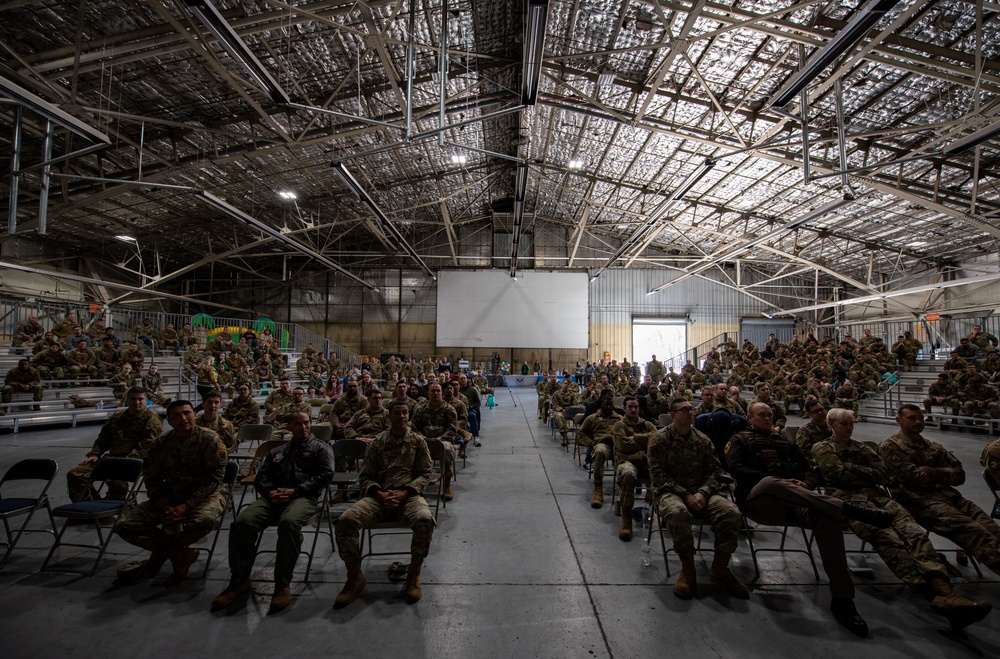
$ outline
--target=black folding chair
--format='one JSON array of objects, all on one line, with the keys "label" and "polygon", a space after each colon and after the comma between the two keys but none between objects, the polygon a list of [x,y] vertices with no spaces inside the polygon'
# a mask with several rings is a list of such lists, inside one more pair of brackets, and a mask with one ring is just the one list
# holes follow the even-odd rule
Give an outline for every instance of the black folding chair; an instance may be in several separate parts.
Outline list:
[{"label": "black folding chair", "polygon": [[[25,459],[11,466],[0,480],[0,518],[3,522],[6,535],[6,544],[7,549],[0,563],[0,567],[6,563],[24,532],[48,532],[55,535],[55,525],[49,500],[47,496],[47,491],[53,482],[58,469],[57,462],[49,459]],[[41,490],[35,497],[3,497],[3,485],[10,481],[26,481],[35,480],[45,482]],[[50,528],[30,531],[26,528],[35,512],[43,506],[49,514]],[[16,536],[12,536],[9,520],[23,515],[25,519],[18,530]]]}]

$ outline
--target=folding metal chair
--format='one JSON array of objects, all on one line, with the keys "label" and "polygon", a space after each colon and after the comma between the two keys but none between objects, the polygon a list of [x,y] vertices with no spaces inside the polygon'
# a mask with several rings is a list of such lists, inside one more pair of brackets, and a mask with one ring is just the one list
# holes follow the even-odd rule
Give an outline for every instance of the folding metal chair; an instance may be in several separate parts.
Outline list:
[{"label": "folding metal chair", "polygon": [[248,492],[254,490],[254,484],[257,471],[268,453],[275,448],[284,444],[284,440],[268,440],[258,446],[251,463],[247,470],[246,470],[239,475],[239,484],[244,486],[239,503],[233,510],[234,520],[238,513],[243,507]]},{"label": "folding metal chair", "polygon": [[191,549],[207,552],[204,569],[200,578],[204,578],[207,576],[217,545],[225,517],[227,512],[231,510],[235,520],[235,509],[233,501],[233,490],[235,482],[239,469],[238,463],[233,460],[229,460],[226,467],[223,483],[226,488],[226,499],[224,508],[222,513],[216,522],[211,545],[207,546],[190,545]]},{"label": "folding metal chair", "polygon": [[[104,499],[65,504],[52,509],[52,516],[65,519],[52,547],[41,568],[45,570],[58,547],[64,546],[98,549],[99,553],[89,574],[94,575],[111,541],[122,513],[135,504],[136,493],[139,487],[142,469],[142,460],[130,458],[106,457],[96,461],[92,475],[92,480],[96,485],[99,493],[106,487],[109,481],[122,481],[131,484],[123,500],[108,500]],[[63,537],[70,521],[92,522],[97,533],[99,542],[97,545],[63,542]],[[112,520],[112,527],[105,536],[101,527],[102,520]]]},{"label": "folding metal chair", "polygon": [[989,487],[991,492],[994,497],[994,504],[990,514],[992,518],[1000,520],[1000,486],[987,469],[982,472],[984,479]]},{"label": "folding metal chair", "polygon": [[[324,534],[330,537],[332,552],[335,548],[334,532],[331,519],[328,513],[330,505],[330,490],[328,486],[324,490],[322,498],[317,502],[317,506],[315,511],[301,530],[303,534],[313,534],[313,540],[308,550],[300,549],[300,555],[304,554],[308,557],[304,580],[308,582],[319,536]],[[256,546],[256,554],[271,553],[276,553],[276,549],[261,550],[260,545],[266,529],[258,535]],[[326,531],[322,530],[321,523],[326,520]]]},{"label": "folding metal chair", "polygon": [[[411,555],[409,547],[404,551],[386,551],[374,552],[373,547],[374,537],[381,536],[404,535],[413,534],[405,519],[381,521],[368,528],[362,529],[360,546],[362,559],[373,556]],[[424,497],[432,496],[437,499],[433,509],[435,520],[443,498],[443,472],[432,470],[431,480],[424,492]],[[437,462],[443,467],[443,460],[446,450],[442,442],[437,439],[426,439],[432,461]],[[429,492],[429,488],[436,483],[436,492]],[[367,538],[368,552],[364,551]],[[448,502],[444,502],[445,508]]]},{"label": "folding metal chair", "polygon": [[[7,548],[0,562],[0,567],[6,563],[24,532],[48,532],[56,536],[55,523],[47,493],[57,473],[58,465],[53,459],[27,459],[20,461],[9,468],[0,481],[0,518],[3,522],[7,540],[3,543]],[[4,497],[2,493],[4,484],[10,481],[27,481],[34,480],[45,482],[41,489],[35,497]],[[27,527],[36,510],[43,507],[48,511],[50,525],[50,529],[33,530],[29,531]],[[9,520],[22,515],[26,517],[17,532],[16,536],[12,536]]]},{"label": "folding metal chair", "polygon": [[237,443],[237,447],[242,447],[246,449],[252,449],[254,444],[259,445],[269,440],[273,431],[273,427],[268,424],[245,424],[239,428],[236,439]]},{"label": "folding metal chair", "polygon": [[333,430],[333,426],[311,425],[311,432],[316,439],[324,443],[328,444],[332,441]]}]

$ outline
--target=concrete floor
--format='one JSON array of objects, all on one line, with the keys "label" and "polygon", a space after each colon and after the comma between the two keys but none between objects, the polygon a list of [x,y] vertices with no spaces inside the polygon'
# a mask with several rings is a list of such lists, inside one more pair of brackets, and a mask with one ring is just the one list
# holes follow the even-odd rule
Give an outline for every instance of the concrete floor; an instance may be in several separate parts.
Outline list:
[{"label": "concrete floor", "polygon": [[[534,390],[499,390],[499,407],[483,410],[483,447],[470,450],[468,466],[457,474],[456,498],[441,515],[423,577],[424,597],[416,606],[403,603],[400,586],[387,580],[388,558],[365,560],[368,585],[355,604],[336,612],[330,607],[344,580],[343,564],[322,538],[309,584],[293,583],[294,603],[280,615],[267,618],[269,555],[258,557],[254,594],[247,607],[211,615],[208,604],[228,581],[224,533],[207,579],[192,579],[168,591],[161,581],[120,588],[111,585],[116,566],[142,556],[116,537],[96,577],[38,571],[51,542],[46,534],[29,535],[0,575],[0,617],[6,622],[2,644],[5,657],[164,655],[214,656],[251,651],[254,656],[433,657],[642,657],[667,652],[673,657],[839,657],[1000,656],[1000,611],[956,636],[893,577],[877,556],[865,556],[876,578],[859,582],[857,606],[871,627],[871,638],[862,641],[842,630],[828,614],[829,590],[815,582],[807,560],[802,554],[767,554],[761,558],[762,575],[748,601],[734,601],[707,580],[711,550],[700,553],[698,598],[685,603],[673,597],[658,541],[654,536],[652,569],[640,568],[640,540],[625,544],[617,539],[617,520],[609,507],[591,510],[588,476],[550,437],[550,430],[537,420]],[[29,455],[58,460],[61,474],[81,459],[99,430],[94,425],[73,429],[32,430],[0,436],[0,470]],[[926,433],[955,451],[967,468],[970,481],[960,489],[984,508],[993,500],[979,475],[978,456],[986,439],[983,435]],[[1000,581],[990,572],[980,581],[971,568],[961,568],[968,582],[959,587],[1000,607]],[[880,440],[894,430],[886,425],[859,424],[855,438]],[[747,580],[754,572],[743,540],[733,570]],[[77,558],[68,550],[56,567],[81,566],[90,555]],[[62,474],[52,491],[55,505],[67,501]],[[937,537],[934,542],[941,550],[951,545]],[[761,536],[758,545],[774,544]]]}]

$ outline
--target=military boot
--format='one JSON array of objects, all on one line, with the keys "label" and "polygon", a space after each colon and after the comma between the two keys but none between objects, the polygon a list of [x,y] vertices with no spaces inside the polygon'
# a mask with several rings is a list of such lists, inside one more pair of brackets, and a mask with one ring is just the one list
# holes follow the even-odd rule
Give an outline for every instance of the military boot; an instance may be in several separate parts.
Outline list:
[{"label": "military boot", "polygon": [[601,508],[603,504],[603,483],[595,480],[594,488],[594,492],[593,497],[590,504],[592,508]]},{"label": "military boot", "polygon": [[408,569],[406,583],[404,589],[404,597],[406,602],[411,604],[421,600],[422,594],[420,576],[422,565],[422,560],[412,559]]},{"label": "military boot", "polygon": [[443,487],[443,497],[444,501],[449,501],[453,500],[454,496],[451,485],[451,480],[450,476],[446,476],[444,480]]},{"label": "military boot", "polygon": [[632,538],[632,520],[631,511],[628,511],[624,508],[622,508],[621,521],[621,526],[619,532],[619,539],[625,542],[629,542]]},{"label": "military boot", "polygon": [[355,600],[357,596],[363,589],[366,583],[366,579],[361,569],[360,563],[351,563],[346,565],[347,574],[348,578],[341,592],[335,600],[333,608],[338,609],[346,607]]},{"label": "military boot", "polygon": [[733,575],[729,568],[729,563],[731,558],[731,554],[719,551],[716,551],[711,568],[710,575],[711,582],[723,586],[730,595],[742,599],[749,599],[750,595],[748,588]]},{"label": "military boot", "polygon": [[976,602],[965,598],[957,594],[948,580],[940,577],[936,577],[929,580],[929,591],[927,595],[930,601],[932,611],[947,618],[953,628],[960,629],[981,620],[990,613],[992,607],[989,603],[984,601]]},{"label": "military boot", "polygon": [[562,442],[560,446],[565,447],[569,445],[568,435],[564,430],[562,433]]},{"label": "military boot", "polygon": [[682,567],[681,571],[677,578],[673,587],[673,592],[675,596],[681,599],[688,600],[694,596],[696,588],[696,571],[693,558],[693,553],[689,555],[679,555],[681,561]]}]

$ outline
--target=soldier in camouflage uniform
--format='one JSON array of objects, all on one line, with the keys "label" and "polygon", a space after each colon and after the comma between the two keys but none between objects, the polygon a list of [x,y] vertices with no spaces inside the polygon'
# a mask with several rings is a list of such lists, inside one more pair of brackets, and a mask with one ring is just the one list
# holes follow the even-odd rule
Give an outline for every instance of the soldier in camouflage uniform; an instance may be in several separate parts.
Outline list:
[{"label": "soldier in camouflage uniform", "polygon": [[177,332],[172,323],[168,323],[165,328],[160,334],[160,339],[163,349],[172,349],[175,355],[179,355],[179,351],[181,346],[180,334]]},{"label": "soldier in camouflage uniform", "polygon": [[[367,400],[359,392],[359,383],[355,380],[349,380],[345,386],[343,395],[335,402],[331,411],[330,423],[334,427],[336,438],[343,438],[346,429],[346,425],[353,415],[367,406]],[[338,472],[346,468],[346,461],[343,465],[339,463],[335,466]]]},{"label": "soldier in camouflage uniform", "polygon": [[28,319],[19,323],[16,329],[16,335],[14,345],[17,346],[27,345],[36,341],[44,335],[45,331],[43,327],[37,320],[37,315],[31,314]]},{"label": "soldier in camouflage uniform", "polygon": [[61,348],[58,344],[50,344],[48,349],[35,355],[33,359],[33,364],[39,372],[42,380],[58,380],[64,378],[69,363],[64,354]]},{"label": "soldier in camouflage uniform", "polygon": [[809,398],[805,405],[805,411],[810,419],[808,423],[798,428],[794,441],[802,453],[812,462],[812,448],[816,443],[829,439],[832,433],[827,423],[827,411],[823,403],[813,398]]},{"label": "soldier in camouflage uniform", "polygon": [[71,311],[70,313],[65,314],[64,320],[54,326],[51,331],[57,338],[61,340],[66,338],[73,333],[73,329],[77,324],[74,315]]},{"label": "soldier in camouflage uniform", "polygon": [[701,414],[708,414],[723,406],[716,402],[715,395],[715,388],[707,386],[701,389],[701,401],[694,411],[696,417]]},{"label": "soldier in camouflage uniform", "polygon": [[223,414],[223,418],[232,423],[237,434],[241,426],[248,424],[259,424],[259,404],[250,396],[250,386],[245,383],[236,386],[237,397],[230,401]]},{"label": "soldier in camouflage uniform", "polygon": [[990,333],[982,331],[980,324],[973,327],[972,333],[967,338],[985,353],[997,348],[998,344],[998,338]]},{"label": "soldier in camouflage uniform", "polygon": [[223,481],[229,456],[217,433],[196,426],[195,412],[190,402],[178,399],[167,408],[167,419],[172,430],[154,441],[149,447],[143,461],[143,477],[149,498],[123,513],[115,530],[123,540],[152,552],[149,559],[127,575],[119,571],[120,579],[155,578],[163,564],[169,559],[173,567],[173,573],[164,584],[169,587],[179,584],[187,575],[199,553],[188,546],[209,534],[224,511],[226,498]]},{"label": "soldier in camouflage uniform", "polygon": [[577,398],[576,388],[568,378],[562,384],[559,391],[554,394],[551,398],[551,406],[556,427],[562,437],[562,446],[568,446],[568,425],[565,415],[566,410],[570,407],[576,404]]},{"label": "soldier in camouflage uniform", "polygon": [[[40,385],[41,376],[39,371],[31,366],[28,358],[20,358],[17,366],[9,370],[5,376],[2,398],[2,403],[10,403],[14,393],[23,392],[31,392],[35,402],[43,400],[43,391]],[[34,404],[34,411],[40,410],[40,405]],[[0,409],[0,415],[5,413]]]},{"label": "soldier in camouflage uniform", "polygon": [[101,347],[94,351],[97,362],[103,368],[104,374],[110,376],[117,372],[120,368],[121,362],[119,351],[114,348],[110,339],[106,338],[101,341]]},{"label": "soldier in camouflage uniform", "polygon": [[318,502],[332,479],[334,470],[330,452],[311,432],[309,416],[297,412],[287,427],[291,437],[290,441],[272,450],[256,473],[254,485],[259,496],[254,503],[242,511],[229,531],[229,562],[231,573],[229,586],[212,601],[211,611],[218,611],[231,605],[251,589],[250,577],[257,550],[258,535],[269,525],[276,525],[278,537],[274,574],[275,586],[268,614],[274,614],[287,607],[291,599],[290,584],[303,539],[302,528],[316,514]]},{"label": "soldier in camouflage uniform", "polygon": [[[67,472],[67,486],[70,500],[75,503],[100,498],[90,482],[94,463],[103,456],[117,457],[144,458],[150,444],[162,434],[162,426],[159,416],[146,408],[145,391],[140,387],[134,387],[127,392],[126,401],[127,408],[114,414],[107,420],[84,461]],[[109,499],[120,500],[124,498],[129,485],[113,480],[109,484],[107,495]]]},{"label": "soldier in camouflage uniform", "polygon": [[411,419],[417,405],[417,401],[411,398],[407,395],[408,387],[406,381],[400,380],[394,386],[393,390],[394,394],[394,398],[383,398],[382,406],[388,411],[396,400],[407,405],[409,414]]},{"label": "soldier in camouflage uniform", "polygon": [[942,446],[921,436],[924,426],[924,419],[920,408],[910,403],[899,407],[896,418],[900,431],[883,441],[879,448],[879,454],[898,481],[898,486],[893,489],[894,498],[908,511],[921,526],[954,542],[996,573],[1000,574],[1000,527],[978,506],[963,497],[955,487],[965,482],[965,472],[960,461]]},{"label": "soldier in camouflage uniform", "polygon": [[294,413],[303,412],[311,416],[312,407],[310,403],[305,400],[305,393],[304,389],[300,387],[296,387],[292,392],[292,401],[284,404],[265,417],[265,423],[271,423],[276,429],[272,436],[275,439],[287,439],[287,432],[285,428]]},{"label": "soldier in camouflage uniform", "polygon": [[577,432],[577,440],[580,445],[588,448],[588,459],[592,464],[592,468],[594,479],[594,493],[590,504],[592,508],[600,508],[603,504],[603,489],[604,467],[606,461],[612,455],[613,447],[613,426],[623,418],[615,412],[613,396],[605,390],[601,394],[599,411],[586,417]]},{"label": "soldier in camouflage uniform", "polygon": [[265,412],[264,423],[272,423],[276,411],[285,404],[293,401],[293,394],[291,386],[291,382],[287,379],[280,380],[280,388],[272,391],[266,398],[264,404]]},{"label": "soldier in camouflage uniform", "polygon": [[108,380],[108,384],[115,398],[122,402],[127,391],[135,386],[141,387],[142,383],[140,374],[133,372],[131,365],[126,363],[122,365],[122,369]]},{"label": "soldier in camouflage uniform", "polygon": [[207,355],[201,351],[197,342],[193,342],[184,353],[182,360],[184,376],[190,380],[195,380],[197,376],[197,371]]},{"label": "soldier in camouflage uniform", "polygon": [[843,384],[834,392],[834,408],[845,409],[852,411],[856,417],[859,407],[859,393],[850,380],[845,380]]},{"label": "soldier in camouflage uniform", "polygon": [[711,581],[723,586],[733,596],[748,600],[750,591],[730,571],[728,565],[737,544],[737,537],[742,524],[742,514],[732,502],[718,494],[721,467],[714,446],[708,437],[693,427],[695,418],[691,402],[676,397],[670,404],[672,423],[652,436],[648,444],[650,471],[660,519],[669,528],[675,550],[682,563],[682,570],[673,587],[674,594],[681,599],[690,599],[694,594],[697,580],[694,559],[695,546],[692,531],[692,515],[706,516],[715,533],[715,554],[710,574]]},{"label": "soldier in camouflage uniform", "polygon": [[929,601],[934,612],[947,617],[954,628],[962,628],[985,617],[992,609],[988,603],[968,600],[955,593],[947,575],[947,568],[925,532],[899,503],[892,500],[884,488],[890,483],[890,475],[884,463],[877,453],[860,442],[852,440],[854,417],[850,411],[840,408],[829,411],[827,420],[832,432],[832,438],[813,445],[812,454],[823,476],[828,493],[844,501],[867,507],[884,508],[894,515],[889,528],[880,529],[856,520],[847,523],[857,536],[872,545],[895,575],[899,578],[916,594],[922,595]]},{"label": "soldier in camouflage uniform", "polygon": [[955,387],[946,373],[940,373],[936,381],[929,386],[927,396],[923,402],[924,411],[928,414],[932,413],[932,405],[940,405],[944,407],[946,411],[950,410],[951,414],[957,416],[959,409],[959,401],[956,395]]},{"label": "soldier in camouflage uniform", "polygon": [[1000,438],[991,442],[985,446],[980,459],[980,463],[993,479],[995,483],[1000,483]]},{"label": "soldier in camouflage uniform", "polygon": [[219,415],[222,404],[222,396],[217,390],[206,395],[202,403],[203,411],[196,421],[196,426],[215,432],[226,447],[227,452],[232,452],[237,448],[236,430],[231,422]]},{"label": "soldier in camouflage uniform", "polygon": [[[407,427],[408,413],[405,404],[395,403],[390,411],[390,428],[377,437],[368,447],[360,477],[360,487],[363,497],[339,517],[336,527],[336,541],[339,553],[346,566],[347,580],[333,607],[342,608],[352,603],[366,584],[360,562],[359,532],[382,519],[405,519],[412,529],[411,556],[404,593],[407,603],[415,603],[422,595],[420,577],[423,562],[428,553],[436,522],[422,493],[431,476],[432,462],[426,442],[422,436]],[[434,398],[441,399],[440,386],[432,385],[437,392]]]},{"label": "soldier in camouflage uniform", "polygon": [[548,376],[540,375],[536,387],[536,392],[538,397],[537,406],[539,419],[545,419],[548,409]]},{"label": "soldier in camouflage uniform", "polygon": [[165,406],[169,404],[171,399],[165,396],[162,390],[163,382],[163,377],[158,371],[158,366],[155,364],[151,364],[147,372],[141,378],[143,387],[146,389],[148,398],[158,405]]},{"label": "soldier in camouflage uniform", "polygon": [[129,363],[136,372],[141,372],[145,358],[143,353],[136,343],[129,343],[121,352],[121,360],[125,363]]},{"label": "soldier in camouflage uniform", "polygon": [[640,417],[638,399],[634,396],[627,396],[624,402],[625,417],[612,426],[612,434],[615,450],[617,483],[621,489],[620,509],[621,523],[619,533],[620,540],[627,542],[632,539],[632,513],[636,483],[640,476],[649,477],[649,462],[647,456],[647,445],[656,428],[653,424]]},{"label": "soldier in camouflage uniform", "polygon": [[978,375],[968,379],[962,394],[963,404],[963,415],[968,416],[988,417],[995,419],[1000,417],[1000,406],[997,402],[997,395],[993,388],[988,385]]},{"label": "soldier in camouflage uniform", "polygon": [[453,407],[443,400],[443,390],[441,385],[437,383],[431,383],[428,387],[428,401],[416,408],[413,418],[408,421],[413,430],[427,438],[432,438],[441,440],[445,447],[444,464],[444,499],[449,502],[454,496],[451,487],[451,481],[454,470],[454,447],[456,443],[465,444],[457,428],[457,413]]},{"label": "soldier in camouflage uniform", "polygon": [[383,394],[379,391],[374,389],[368,397],[368,406],[354,414],[345,425],[345,438],[350,439],[362,439],[369,442],[379,435],[389,427],[388,410],[382,406]]},{"label": "soldier in camouflage uniform", "polygon": [[457,381],[453,380],[443,384],[442,391],[444,401],[453,407],[456,413],[456,426],[460,439],[458,443],[459,447],[458,457],[462,458],[466,458],[466,445],[472,437],[471,433],[468,429],[468,422],[469,416],[467,400],[458,390],[458,385]]}]

